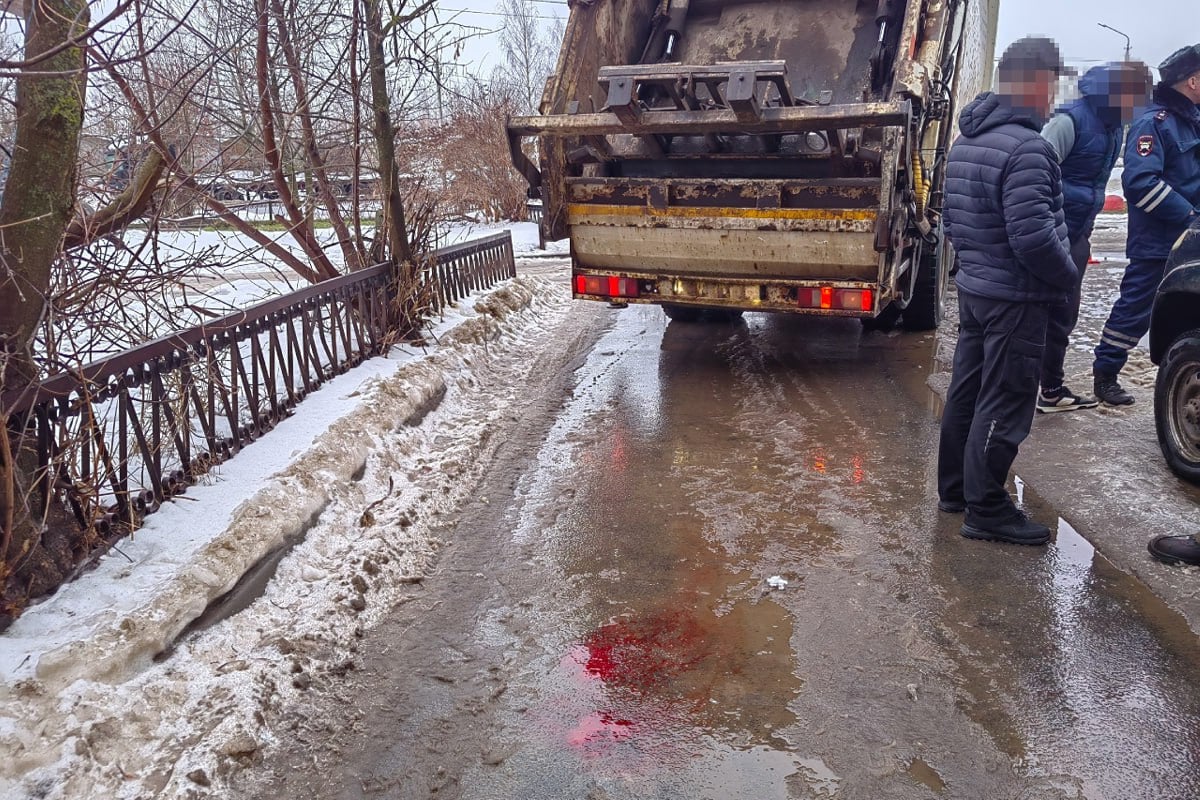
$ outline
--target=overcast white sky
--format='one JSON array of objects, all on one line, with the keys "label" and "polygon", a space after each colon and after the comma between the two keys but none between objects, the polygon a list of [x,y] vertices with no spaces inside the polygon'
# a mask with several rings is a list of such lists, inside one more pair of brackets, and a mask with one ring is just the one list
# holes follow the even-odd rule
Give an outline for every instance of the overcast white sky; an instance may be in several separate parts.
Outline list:
[{"label": "overcast white sky", "polygon": [[[459,61],[471,72],[481,75],[488,75],[497,62],[498,57],[495,52],[499,45],[498,30],[504,26],[505,17],[500,11],[501,3],[497,0],[439,0],[438,5],[441,20],[453,19],[457,22],[476,30],[480,34],[467,45]],[[556,18],[566,19],[568,12],[566,0],[526,0],[533,5],[545,26],[551,26]]]},{"label": "overcast white sky", "polygon": [[[1053,37],[1060,43],[1064,57],[1073,63],[1082,64],[1120,59],[1124,54],[1125,40],[1117,34],[1099,27],[1097,23],[1103,22],[1128,34],[1132,42],[1132,55],[1155,67],[1170,53],[1182,45],[1200,42],[1200,14],[1196,0],[1001,0],[997,55],[1012,41],[1028,34],[1041,34]],[[499,0],[439,0],[443,12],[455,9],[466,11],[456,16],[461,22],[494,31],[503,25],[504,17],[499,12]],[[469,45],[459,62],[482,65],[487,72],[496,61],[492,53],[498,42],[496,35],[486,35]],[[567,12],[566,0],[532,0],[540,16],[565,17]]]},{"label": "overcast white sky", "polygon": [[1064,58],[1075,63],[1118,60],[1124,56],[1125,38],[1098,26],[1102,22],[1126,33],[1131,39],[1131,55],[1155,68],[1169,54],[1180,47],[1200,42],[1200,5],[1193,0],[1001,0],[997,55],[1012,41],[1028,34],[1045,34],[1059,41]]}]

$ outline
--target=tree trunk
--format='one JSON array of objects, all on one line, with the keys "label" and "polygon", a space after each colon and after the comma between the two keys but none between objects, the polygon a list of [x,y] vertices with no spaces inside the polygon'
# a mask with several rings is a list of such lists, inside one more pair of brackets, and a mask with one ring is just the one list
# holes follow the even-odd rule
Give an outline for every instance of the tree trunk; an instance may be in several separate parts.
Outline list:
[{"label": "tree trunk", "polygon": [[403,269],[411,269],[412,256],[407,236],[404,206],[400,192],[394,142],[395,134],[390,112],[390,98],[387,86],[384,43],[384,30],[380,0],[364,0],[368,43],[368,57],[378,165],[384,209],[383,220],[385,231],[376,231],[376,240],[385,233],[391,253],[391,260]]},{"label": "tree trunk", "polygon": [[[16,80],[17,128],[9,176],[0,205],[0,383],[0,398],[28,386],[38,378],[31,346],[45,307],[52,271],[75,200],[75,180],[86,80],[83,48],[70,46],[41,61],[37,59],[86,30],[90,19],[86,0],[42,0],[28,4],[25,16],[25,59],[34,63],[29,74]],[[39,474],[36,456],[24,431],[9,426],[8,400],[3,401],[0,417],[9,434],[0,441],[0,525],[5,526],[0,539],[0,629],[23,607],[26,589],[35,591],[53,571],[65,574],[73,565],[68,547],[42,538],[48,507],[44,493],[34,491],[45,474]]]}]

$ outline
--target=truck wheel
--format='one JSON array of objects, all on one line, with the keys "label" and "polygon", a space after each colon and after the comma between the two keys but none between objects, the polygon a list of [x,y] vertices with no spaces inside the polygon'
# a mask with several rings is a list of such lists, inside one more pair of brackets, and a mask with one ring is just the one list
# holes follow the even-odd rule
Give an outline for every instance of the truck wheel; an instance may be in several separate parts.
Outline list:
[{"label": "truck wheel", "polygon": [[949,280],[949,266],[952,260],[948,246],[939,232],[938,245],[923,247],[919,259],[918,270],[913,291],[913,296],[903,313],[903,326],[907,331],[926,331],[936,329],[944,318],[945,297]]},{"label": "truck wheel", "polygon": [[1171,344],[1161,364],[1156,381],[1154,408],[1159,443],[1168,465],[1177,476],[1192,483],[1200,483],[1200,329],[1194,329],[1182,335]]},{"label": "truck wheel", "polygon": [[674,321],[686,323],[699,322],[704,309],[692,306],[688,306],[664,304],[662,308],[667,317]]},{"label": "truck wheel", "polygon": [[862,326],[865,331],[869,331],[888,332],[894,329],[896,325],[899,321],[902,313],[898,306],[894,303],[890,303],[880,311],[879,315],[873,318],[861,318]]}]

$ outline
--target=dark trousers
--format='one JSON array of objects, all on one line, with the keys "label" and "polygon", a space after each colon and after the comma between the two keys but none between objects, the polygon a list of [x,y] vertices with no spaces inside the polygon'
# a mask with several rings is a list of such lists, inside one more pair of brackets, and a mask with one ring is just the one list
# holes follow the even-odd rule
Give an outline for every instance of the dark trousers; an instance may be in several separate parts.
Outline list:
[{"label": "dark trousers", "polygon": [[1013,518],[1017,511],[1005,485],[1020,443],[1028,436],[1032,424],[1045,346],[1049,305],[1007,302],[975,296],[959,291],[959,334],[953,362],[953,375],[942,417],[938,464],[938,489],[941,500],[966,501],[968,523],[985,525],[1005,522]]},{"label": "dark trousers", "polygon": [[1071,256],[1078,272],[1078,280],[1072,292],[1065,303],[1050,308],[1040,382],[1042,389],[1053,390],[1063,386],[1065,357],[1069,344],[1070,335],[1077,324],[1080,309],[1082,284],[1091,253],[1090,242],[1088,236],[1081,236],[1070,245]]},{"label": "dark trousers", "polygon": [[1127,266],[1121,285],[1120,294],[1111,311],[1102,333],[1100,342],[1095,349],[1094,371],[1101,374],[1116,375],[1125,365],[1129,353],[1148,331],[1153,304],[1157,289],[1163,278],[1166,260],[1134,260]]}]

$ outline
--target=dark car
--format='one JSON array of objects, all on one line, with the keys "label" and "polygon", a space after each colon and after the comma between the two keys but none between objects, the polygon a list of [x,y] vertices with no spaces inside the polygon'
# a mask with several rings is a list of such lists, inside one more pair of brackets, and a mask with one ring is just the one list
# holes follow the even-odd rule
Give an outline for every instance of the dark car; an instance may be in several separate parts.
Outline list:
[{"label": "dark car", "polygon": [[1182,479],[1200,484],[1200,220],[1199,218],[1175,245],[1168,263],[1166,275],[1159,288],[1153,308],[1150,335],[1150,352],[1153,362],[1159,366],[1156,384],[1154,409],[1158,436],[1163,453],[1171,469]]}]

